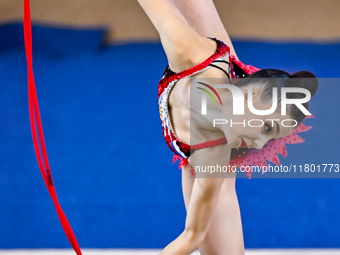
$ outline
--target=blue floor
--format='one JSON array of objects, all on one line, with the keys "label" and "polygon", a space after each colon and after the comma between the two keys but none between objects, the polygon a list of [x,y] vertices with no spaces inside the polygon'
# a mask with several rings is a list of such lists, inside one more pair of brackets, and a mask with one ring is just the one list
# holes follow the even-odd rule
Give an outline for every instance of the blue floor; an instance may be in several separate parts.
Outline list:
[{"label": "blue floor", "polygon": [[[80,30],[51,28],[35,25],[33,31],[34,72],[46,144],[55,185],[59,200],[82,248],[162,248],[180,234],[184,227],[185,211],[181,190],[181,173],[177,165],[172,165],[172,154],[163,140],[157,102],[157,85],[167,61],[160,43],[135,43],[105,46],[102,42],[105,30]],[[62,228],[38,168],[33,148],[28,111],[27,88],[27,71],[24,49],[22,24],[0,25],[0,123],[0,248],[59,248],[70,247]],[[340,219],[338,215],[340,208],[340,182],[338,178],[316,179],[289,179],[239,178],[236,183],[241,211],[246,248],[313,248],[340,247]],[[340,78],[340,43],[325,44],[303,43],[272,43],[234,40],[234,46],[240,59],[245,63],[261,68],[275,68],[293,72],[308,69],[320,78]],[[339,99],[340,87],[333,81],[320,83],[319,91],[312,100],[310,110],[315,117],[304,121],[306,125],[312,125],[313,129],[300,135],[307,142],[288,147],[288,158],[279,157],[283,164],[325,163],[339,164]]]}]

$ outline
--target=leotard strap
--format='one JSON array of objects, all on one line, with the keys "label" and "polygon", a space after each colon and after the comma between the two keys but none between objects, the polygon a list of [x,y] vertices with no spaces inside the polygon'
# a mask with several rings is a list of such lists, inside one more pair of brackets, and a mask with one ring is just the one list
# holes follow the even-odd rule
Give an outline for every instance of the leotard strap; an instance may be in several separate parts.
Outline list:
[{"label": "leotard strap", "polygon": [[212,147],[213,147],[228,143],[227,142],[227,140],[224,136],[224,138],[222,138],[205,142],[194,145],[191,145],[190,148],[191,152],[202,149]]}]

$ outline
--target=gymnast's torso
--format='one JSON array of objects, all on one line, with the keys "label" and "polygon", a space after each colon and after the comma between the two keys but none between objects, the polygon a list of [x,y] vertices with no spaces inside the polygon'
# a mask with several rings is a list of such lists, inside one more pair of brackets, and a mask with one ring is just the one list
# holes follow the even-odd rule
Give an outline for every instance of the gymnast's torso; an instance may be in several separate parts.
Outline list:
[{"label": "gymnast's torso", "polygon": [[[204,78],[225,79],[226,75],[217,68],[210,68],[202,72],[188,77],[183,78],[176,82],[170,92],[168,100],[168,105],[169,115],[173,130],[177,137],[188,144],[190,144],[190,133],[195,134],[195,140],[201,142],[212,140],[224,137],[223,133],[220,129],[214,128],[210,121],[206,118],[202,118],[200,111],[197,111],[197,107],[191,107],[190,98],[194,95],[190,95],[190,80],[196,78]],[[226,69],[226,65],[222,63],[216,63],[219,67]],[[229,83],[227,78],[225,83]],[[214,84],[210,84],[208,85],[214,86]],[[224,57],[226,60],[228,57]]]},{"label": "gymnast's torso", "polygon": [[[207,117],[203,117],[197,107],[192,107],[194,103],[199,103],[199,100],[194,100],[191,103],[189,98],[193,96],[190,93],[190,81],[194,78],[217,78],[224,79],[226,83],[230,83],[231,79],[230,51],[228,46],[215,38],[209,38],[208,40],[211,45],[211,52],[204,52],[192,67],[182,71],[176,72],[172,71],[168,65],[164,72],[159,84],[158,90],[160,114],[162,122],[163,131],[163,135],[170,149],[186,160],[190,155],[190,147],[193,136],[196,143],[200,143],[223,138],[225,133],[211,125],[212,122]],[[210,118],[214,115],[209,112]]]}]

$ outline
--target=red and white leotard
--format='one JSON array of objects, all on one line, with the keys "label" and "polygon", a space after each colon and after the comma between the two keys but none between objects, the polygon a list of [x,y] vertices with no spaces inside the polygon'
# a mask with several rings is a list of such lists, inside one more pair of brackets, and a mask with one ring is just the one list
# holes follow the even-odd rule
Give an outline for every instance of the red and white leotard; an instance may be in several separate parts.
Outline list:
[{"label": "red and white leotard", "polygon": [[[180,79],[194,75],[204,71],[212,67],[218,68],[226,74],[231,82],[234,77],[244,77],[259,70],[261,70],[250,65],[245,65],[230,54],[230,48],[223,42],[215,38],[210,38],[217,43],[216,51],[211,56],[201,63],[189,69],[183,71],[179,73],[175,73],[167,66],[164,71],[158,86],[159,109],[164,139],[171,150],[175,153],[173,162],[181,158],[179,167],[180,169],[188,163],[187,159],[193,151],[200,149],[216,146],[227,143],[226,138],[209,141],[200,144],[190,145],[180,140],[176,135],[172,127],[168,110],[168,99],[171,90]],[[282,139],[269,141],[261,150],[245,148],[232,149],[231,156],[229,164],[238,166],[242,165],[246,166],[250,165],[267,166],[265,159],[269,160],[278,165],[280,164],[277,153],[287,155],[284,143],[299,143],[304,141],[295,133],[309,130],[312,127],[306,127],[302,123],[289,135]],[[223,62],[227,64],[228,70],[225,70],[213,63]],[[247,176],[251,178],[251,172],[246,172]],[[194,175],[193,168],[190,174]],[[225,60],[226,57],[229,61]]]}]

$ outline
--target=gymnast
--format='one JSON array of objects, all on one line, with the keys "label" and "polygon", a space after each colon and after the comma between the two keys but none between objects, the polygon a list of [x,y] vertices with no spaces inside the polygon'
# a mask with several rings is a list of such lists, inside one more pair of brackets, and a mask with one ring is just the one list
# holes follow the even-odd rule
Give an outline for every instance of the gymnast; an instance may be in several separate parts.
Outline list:
[{"label": "gymnast", "polygon": [[[208,166],[213,165],[228,166],[232,159],[246,155],[251,149],[262,150],[268,143],[288,137],[296,127],[307,116],[295,104],[287,104],[287,115],[281,115],[280,96],[278,96],[278,106],[275,111],[267,115],[255,115],[246,107],[242,116],[233,115],[233,102],[231,90],[223,88],[216,88],[214,83],[201,83],[201,90],[194,90],[190,83],[193,78],[222,79],[225,83],[235,85],[242,91],[245,105],[251,100],[255,109],[270,110],[273,100],[273,88],[277,89],[277,95],[281,94],[281,89],[285,87],[300,87],[310,92],[310,98],[315,94],[318,86],[317,78],[309,71],[302,71],[292,74],[276,69],[259,69],[249,65],[244,65],[238,58],[227,32],[223,25],[212,0],[137,0],[157,30],[169,64],[165,69],[158,85],[159,108],[163,135],[167,144],[175,154],[175,159],[181,158],[183,196],[187,214],[184,230],[179,236],[162,250],[161,255],[179,255],[190,254],[197,249],[204,255],[240,255],[245,253],[241,217],[235,186],[236,172],[232,171],[225,173],[223,178],[195,178],[195,166]],[[213,119],[232,119],[236,122],[253,119],[259,119],[264,125],[256,127],[233,125],[213,125]],[[218,96],[221,103],[207,100],[207,107],[209,114],[203,115],[199,106],[192,108],[197,104],[189,101],[193,99],[199,104],[205,89]],[[290,93],[290,98],[302,98],[300,93]],[[281,125],[283,119],[290,119],[291,125]],[[304,102],[303,107],[308,110],[309,102]],[[278,121],[268,121],[269,118]]]}]

